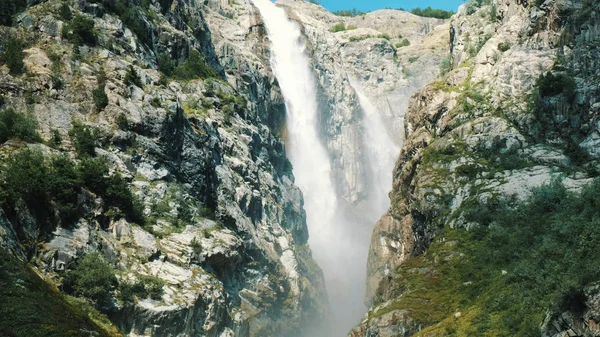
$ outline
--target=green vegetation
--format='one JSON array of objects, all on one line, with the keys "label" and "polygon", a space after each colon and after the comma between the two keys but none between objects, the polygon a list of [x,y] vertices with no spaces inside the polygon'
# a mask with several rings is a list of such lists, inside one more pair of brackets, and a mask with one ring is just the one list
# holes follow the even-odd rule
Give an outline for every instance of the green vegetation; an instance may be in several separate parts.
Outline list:
[{"label": "green vegetation", "polygon": [[33,336],[56,337],[70,336],[75,337],[88,337],[92,331],[99,337],[117,337],[122,336],[113,328],[109,331],[103,329],[87,317],[93,314],[96,318],[100,315],[94,310],[80,311],[81,305],[71,305],[67,298],[51,287],[45,282],[31,269],[4,250],[0,248],[0,299],[0,336],[15,337],[29,337]]},{"label": "green vegetation", "polygon": [[[429,327],[419,332],[416,336],[447,336],[451,335],[488,336],[540,336],[539,326],[548,310],[557,313],[568,310],[579,314],[586,304],[583,289],[600,278],[600,180],[596,180],[579,194],[569,193],[559,181],[536,189],[528,200],[509,205],[491,197],[480,212],[466,212],[467,221],[477,221],[481,224],[470,232],[463,229],[456,230],[445,228],[437,236],[425,255],[410,259],[398,269],[394,282],[405,289],[405,293],[389,306],[372,313],[371,317],[381,315],[394,309],[407,309],[417,322]],[[460,206],[462,210],[481,205],[477,204]],[[463,315],[455,317],[455,311],[460,311]]]},{"label": "green vegetation", "polygon": [[134,85],[140,88],[143,88],[143,85],[140,76],[132,65],[129,65],[124,80],[125,85],[129,86]]},{"label": "green vegetation", "polygon": [[74,123],[73,128],[69,131],[69,135],[78,155],[81,157],[91,156],[95,156],[95,149],[97,144],[98,136],[98,130],[92,127],[87,126],[80,123]]},{"label": "green vegetation", "polygon": [[159,63],[159,67],[164,67],[161,69],[167,76],[171,75],[175,78],[181,80],[190,80],[200,78],[206,79],[209,78],[214,78],[218,77],[217,72],[212,68],[206,64],[201,54],[196,49],[192,49],[187,60],[185,62],[174,68],[163,61]]},{"label": "green vegetation", "polygon": [[97,112],[104,110],[104,109],[108,104],[108,97],[105,92],[105,85],[103,84],[98,84],[98,86],[92,91],[92,95],[95,107]]},{"label": "green vegetation", "polygon": [[381,34],[380,34],[376,37],[384,39],[389,41],[391,38],[388,34],[383,33]]},{"label": "green vegetation", "polygon": [[498,45],[498,47],[499,51],[504,52],[508,51],[511,48],[511,44],[507,42],[500,42]]},{"label": "green vegetation", "polygon": [[441,75],[445,75],[446,74],[451,70],[452,70],[452,66],[451,55],[449,55],[442,59],[442,60],[440,63],[440,71]]},{"label": "green vegetation", "polygon": [[344,23],[342,22],[340,22],[336,24],[331,28],[330,27],[330,32],[337,32],[346,31],[346,27]]},{"label": "green vegetation", "polygon": [[409,57],[408,61],[410,62],[408,63],[413,63],[417,61],[420,57],[419,56],[415,56],[413,57]]},{"label": "green vegetation", "polygon": [[200,241],[198,241],[196,237],[194,237],[190,244],[191,247],[193,252],[196,256],[200,255],[202,251],[202,246]]},{"label": "green vegetation", "polygon": [[356,42],[368,39],[374,37],[371,35],[364,35],[360,36],[351,36],[349,39],[350,42]]},{"label": "green vegetation", "polygon": [[419,7],[415,8],[410,11],[412,14],[417,15],[423,17],[428,17],[440,19],[449,19],[454,13],[453,11],[449,11],[438,9],[434,9],[429,6],[426,8],[422,9]]},{"label": "green vegetation", "polygon": [[37,122],[34,118],[17,112],[12,108],[8,108],[0,111],[0,144],[5,142],[8,140],[13,138],[22,140],[26,142],[41,142],[41,138],[39,135],[37,130],[38,126]]},{"label": "green vegetation", "polygon": [[0,0],[0,25],[11,26],[13,22],[13,16],[23,10],[26,6],[26,2],[23,0]]},{"label": "green vegetation", "polygon": [[141,299],[150,298],[154,300],[160,300],[164,292],[164,281],[154,276],[138,276],[138,278],[135,282],[125,281],[121,282],[118,287],[119,298],[125,302],[134,302],[136,298]]},{"label": "green vegetation", "polygon": [[93,20],[86,17],[78,14],[69,22],[63,26],[62,35],[71,42],[76,45],[86,44],[92,46],[97,43],[97,35],[94,26],[95,24]]},{"label": "green vegetation", "polygon": [[98,253],[92,252],[86,254],[76,267],[66,273],[64,280],[64,286],[66,291],[75,295],[89,299],[99,308],[109,306],[113,291],[117,288],[118,282],[113,267]]},{"label": "green vegetation", "polygon": [[467,13],[468,15],[472,15],[479,8],[485,5],[488,5],[492,3],[492,0],[468,0],[467,3]]},{"label": "green vegetation", "polygon": [[[142,1],[139,3],[129,0],[115,0],[113,1],[94,1],[103,4],[107,11],[119,17],[123,24],[129,28],[137,37],[141,42],[147,45],[151,45],[152,41],[152,35],[149,28],[144,21],[144,16],[150,22],[152,18],[149,14],[150,1]],[[160,0],[161,12],[165,14],[172,2],[172,0]]]},{"label": "green vegetation", "polygon": [[410,44],[410,41],[408,39],[404,38],[401,42],[396,44],[395,47],[397,48],[401,48],[407,46],[411,45]]},{"label": "green vegetation", "polygon": [[104,159],[86,157],[77,165],[65,156],[54,156],[46,159],[40,151],[25,149],[9,157],[5,165],[0,168],[0,206],[7,214],[8,218],[16,218],[18,206],[25,205],[35,218],[42,237],[52,231],[59,224],[64,227],[72,225],[79,217],[83,205],[77,200],[83,187],[103,198],[108,207],[117,208],[122,215],[135,222],[144,223],[142,208],[139,201],[131,192],[126,181],[117,173],[110,175],[108,165]]},{"label": "green vegetation", "polygon": [[21,41],[17,37],[11,36],[5,42],[3,46],[3,50],[0,56],[0,64],[6,64],[8,67],[11,75],[18,75],[22,74],[25,70],[24,63],[23,58],[24,60],[23,46]]},{"label": "green vegetation", "polygon": [[62,3],[59,9],[59,14],[60,18],[64,21],[70,21],[73,17],[72,11],[71,10],[69,6],[66,2],[62,2]]},{"label": "green vegetation", "polygon": [[539,90],[540,95],[548,97],[552,96],[556,96],[561,94],[569,100],[573,99],[576,93],[576,83],[574,78],[566,74],[559,73],[555,75],[551,72],[549,72],[543,75],[538,79],[537,86]]},{"label": "green vegetation", "polygon": [[334,15],[348,17],[352,17],[361,16],[366,14],[365,12],[359,11],[355,8],[354,8],[350,10],[341,10],[332,12]]}]

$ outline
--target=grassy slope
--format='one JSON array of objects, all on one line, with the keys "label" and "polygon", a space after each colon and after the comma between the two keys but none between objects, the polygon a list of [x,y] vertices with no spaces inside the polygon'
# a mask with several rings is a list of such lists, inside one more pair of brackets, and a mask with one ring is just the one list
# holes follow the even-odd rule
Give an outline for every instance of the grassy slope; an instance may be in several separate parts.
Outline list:
[{"label": "grassy slope", "polygon": [[[0,336],[15,337],[37,337],[90,336],[90,331],[96,332],[98,337],[115,337],[121,335],[113,328],[105,329],[88,317],[92,315],[95,320],[101,317],[94,309],[77,299],[71,299],[59,293],[38,276],[34,271],[4,251],[0,249]],[[72,303],[76,303],[78,307],[75,307]]]},{"label": "grassy slope", "polygon": [[426,327],[414,335],[422,336],[540,336],[539,326],[547,312],[578,311],[584,309],[584,288],[600,280],[600,179],[578,194],[569,193],[557,182],[535,190],[531,199],[512,208],[502,205],[488,206],[489,213],[478,230],[470,231],[444,228],[425,254],[411,259],[398,268],[392,288],[405,290],[390,304],[370,313],[370,317],[376,317],[397,309],[408,310],[410,316]]}]

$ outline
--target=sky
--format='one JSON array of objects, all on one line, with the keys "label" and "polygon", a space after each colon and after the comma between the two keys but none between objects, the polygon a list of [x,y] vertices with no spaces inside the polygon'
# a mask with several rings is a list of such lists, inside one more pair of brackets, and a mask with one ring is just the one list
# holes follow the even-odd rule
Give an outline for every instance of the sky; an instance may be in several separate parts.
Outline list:
[{"label": "sky", "polygon": [[436,8],[456,11],[459,5],[463,4],[464,0],[384,0],[320,0],[321,5],[322,5],[331,11],[343,10],[355,8],[361,11],[369,11],[386,8],[386,7],[395,8],[403,8],[408,10],[417,7],[425,8],[429,6]]}]

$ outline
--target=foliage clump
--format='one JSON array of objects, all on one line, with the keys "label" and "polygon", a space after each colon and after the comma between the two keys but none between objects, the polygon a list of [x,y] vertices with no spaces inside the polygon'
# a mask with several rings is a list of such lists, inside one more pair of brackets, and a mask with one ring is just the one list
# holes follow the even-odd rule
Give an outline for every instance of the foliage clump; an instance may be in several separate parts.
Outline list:
[{"label": "foliage clump", "polygon": [[134,85],[141,88],[143,87],[142,81],[139,75],[135,69],[131,64],[127,69],[126,74],[124,80],[125,85],[129,86]]},{"label": "foliage clump", "polygon": [[411,45],[410,44],[410,41],[408,39],[404,38],[401,42],[396,44],[395,47],[397,48],[401,48],[407,46]]},{"label": "foliage clump", "polygon": [[350,17],[361,16],[366,14],[365,12],[357,10],[358,9],[354,8],[350,10],[341,10],[333,12],[331,13],[338,16]]},{"label": "foliage clump", "polygon": [[21,40],[16,37],[12,36],[6,40],[3,46],[3,50],[0,56],[0,64],[6,64],[9,69],[9,73],[12,75],[20,75],[25,71],[23,45]]},{"label": "foliage clump", "polygon": [[65,274],[64,285],[66,291],[75,295],[89,299],[94,302],[97,307],[102,308],[110,305],[110,300],[114,291],[118,285],[118,281],[113,268],[98,252],[92,252],[86,254],[76,267]]},{"label": "foliage clump", "polygon": [[344,23],[342,22],[340,22],[336,24],[331,28],[330,27],[330,32],[337,32],[346,31],[346,27]]},{"label": "foliage clump", "polygon": [[154,276],[139,276],[135,282],[127,281],[121,282],[118,287],[119,297],[123,302],[133,302],[136,298],[141,299],[149,298],[155,300],[160,300],[164,292],[164,281],[161,279]]},{"label": "foliage clump", "polygon": [[552,72],[548,72],[539,78],[537,84],[539,91],[540,95],[548,97],[556,96],[562,93],[566,99],[572,100],[576,93],[576,83],[574,78],[566,74],[561,73],[557,74],[553,74]]},{"label": "foliage clump", "polygon": [[183,63],[173,69],[173,75],[176,79],[185,80],[190,80],[198,78],[202,78],[205,79],[210,78],[214,78],[218,77],[217,72],[211,67],[206,64],[201,54],[196,50],[192,49],[187,60]]},{"label": "foliage clump", "polygon": [[[396,309],[403,309],[420,324],[428,327],[418,332],[416,336],[440,335],[497,336],[539,336],[541,323],[547,312],[559,314],[567,310],[580,315],[585,307],[585,288],[600,280],[600,181],[598,179],[578,193],[570,192],[558,181],[533,190],[531,196],[523,201],[502,201],[491,196],[482,206],[480,202],[464,203],[460,208],[465,214],[466,220],[478,222],[472,230],[443,228],[425,254],[408,260],[397,270],[393,282],[407,291],[390,304],[370,314],[373,318]],[[463,314],[459,317],[454,315],[457,310]]]},{"label": "foliage clump", "polygon": [[413,8],[410,12],[415,15],[423,17],[428,17],[440,19],[449,19],[455,13],[452,11],[448,11],[440,9],[433,9],[433,8],[429,6],[423,9],[419,7]]},{"label": "foliage clump", "polygon": [[8,108],[0,111],[0,144],[5,142],[10,139],[14,138],[22,140],[26,142],[40,142],[41,138],[37,130],[38,126],[37,121],[32,117],[19,113],[12,108]]},{"label": "foliage clump", "polygon": [[[82,194],[82,189],[86,189],[102,197],[108,207],[118,208],[120,215],[131,221],[142,224],[144,222],[143,209],[140,201],[131,191],[126,180],[118,173],[110,173],[105,159],[85,157],[77,164],[65,156],[54,156],[46,159],[40,151],[25,149],[9,157],[6,164],[0,168],[0,206],[10,218],[16,217],[19,207],[26,206],[35,218],[42,236],[54,230],[58,224],[64,227],[70,226],[79,218],[82,213],[83,202],[78,200],[78,196]],[[15,222],[19,233],[19,222]]]},{"label": "foliage clump", "polygon": [[62,33],[63,37],[67,39],[76,45],[86,44],[92,46],[96,45],[97,41],[97,36],[96,32],[94,28],[95,24],[94,20],[78,14],[68,23],[64,25]]},{"label": "foliage clump", "polygon": [[23,0],[0,0],[0,25],[9,26],[13,25],[13,16],[23,10],[26,6],[26,2]]}]

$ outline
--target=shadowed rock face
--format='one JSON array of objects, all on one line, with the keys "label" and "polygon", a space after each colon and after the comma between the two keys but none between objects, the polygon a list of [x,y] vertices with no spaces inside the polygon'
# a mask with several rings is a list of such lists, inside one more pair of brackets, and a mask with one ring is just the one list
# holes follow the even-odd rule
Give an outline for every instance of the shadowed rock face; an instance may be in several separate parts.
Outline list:
[{"label": "shadowed rock face", "polygon": [[[85,213],[71,228],[57,228],[40,249],[22,252],[40,259],[39,268],[48,279],[57,279],[89,251],[99,251],[119,272],[121,283],[152,275],[164,281],[164,294],[158,299],[137,299],[135,303],[116,301],[106,313],[123,333],[139,336],[300,336],[318,325],[329,314],[322,273],[310,255],[302,194],[295,184],[281,138],[285,113],[281,93],[270,69],[268,46],[257,10],[247,3],[228,5],[228,1],[173,2],[167,14],[161,14],[159,2],[152,3],[147,11],[134,7],[142,23],[145,41],[99,4],[82,3],[71,11],[93,19],[98,36],[97,46],[80,46],[80,59],[73,57],[73,45],[59,36],[64,23],[51,14],[60,7],[60,2],[50,1],[31,7],[22,15],[28,18],[17,28],[0,27],[0,35],[17,34],[26,42],[25,63],[28,75],[10,76],[6,67],[0,68],[0,85],[7,105],[23,112],[30,111],[39,123],[41,136],[48,141],[57,131],[63,142],[53,148],[40,144],[7,143],[0,145],[3,160],[23,145],[38,149],[47,155],[63,153],[76,157],[68,132],[76,121],[97,130],[96,156],[107,159],[111,170],[120,173],[143,204],[147,225],[132,224],[109,210],[105,200],[84,190],[79,198]],[[219,79],[163,80],[157,68],[157,56],[165,54],[174,61],[183,62],[193,49],[200,51],[206,64],[217,70]],[[15,219],[0,218],[1,244],[21,255],[19,244],[37,238],[37,224],[24,208]],[[108,106],[97,113],[91,95],[103,70]],[[142,86],[124,83],[130,65],[139,76]],[[56,72],[49,55],[58,59]]]},{"label": "shadowed rock face", "polygon": [[[444,239],[435,237],[441,228],[470,228],[479,224],[467,221],[465,213],[469,204],[484,205],[489,200],[524,200],[532,188],[551,182],[555,177],[560,177],[567,188],[576,191],[591,181],[599,158],[594,148],[597,131],[597,92],[589,86],[598,73],[582,63],[598,45],[593,40],[598,38],[598,9],[592,4],[576,1],[547,1],[540,5],[521,1],[501,0],[479,8],[462,6],[450,22],[452,67],[450,71],[412,96],[407,111],[405,129],[406,137],[393,174],[394,179],[390,208],[374,227],[368,263],[367,300],[373,305],[360,326],[353,330],[350,336],[410,336],[427,327],[411,317],[411,308],[394,308],[394,302],[413,291],[397,281],[400,265],[414,257],[427,252],[432,241]],[[595,290],[586,290],[586,307],[583,315],[569,312],[549,315],[541,328],[545,336],[560,336],[573,333],[587,336],[596,333],[596,321],[590,319],[598,309]],[[565,71],[577,81],[575,98],[541,96],[539,103],[551,119],[541,134],[530,101],[539,77],[551,70],[555,72]],[[571,16],[567,13],[583,13],[582,6],[588,9],[585,15]]]}]

